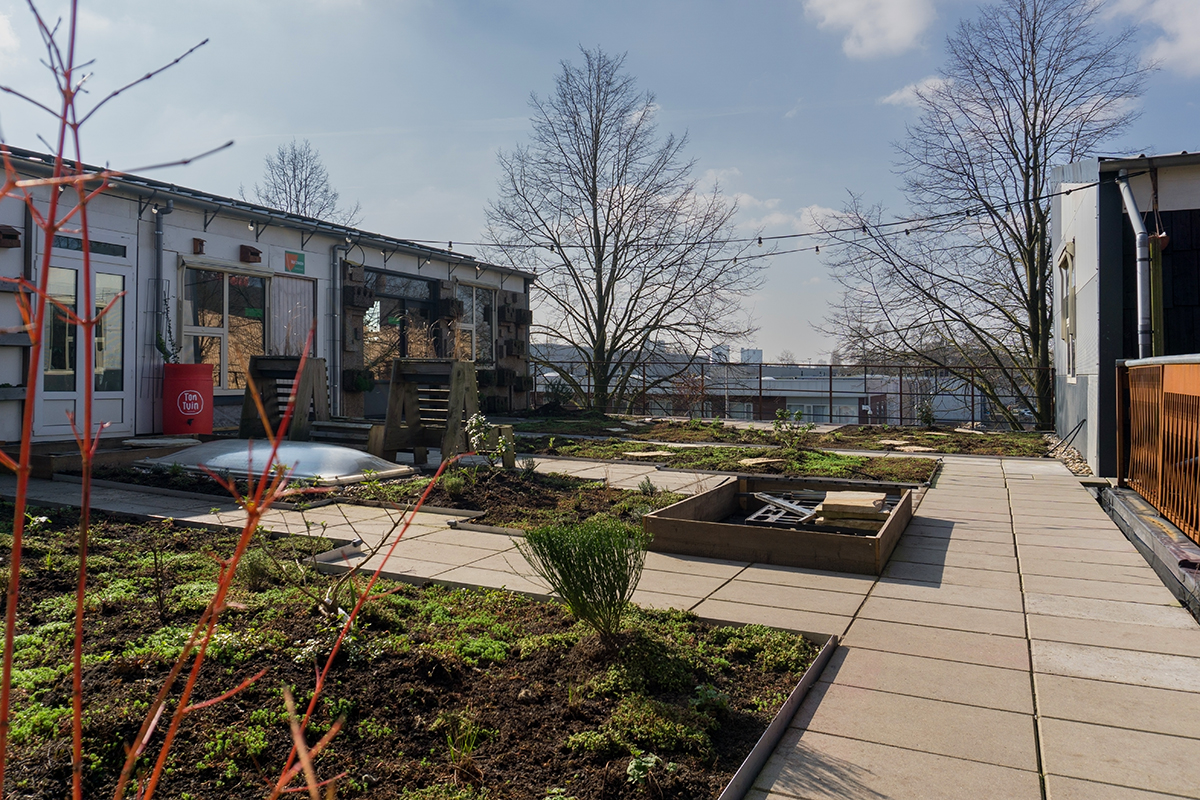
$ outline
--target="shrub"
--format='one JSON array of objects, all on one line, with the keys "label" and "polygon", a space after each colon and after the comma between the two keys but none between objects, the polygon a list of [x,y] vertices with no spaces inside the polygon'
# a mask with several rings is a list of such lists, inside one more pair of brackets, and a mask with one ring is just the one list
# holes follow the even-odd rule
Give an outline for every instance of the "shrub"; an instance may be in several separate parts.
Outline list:
[{"label": "shrub", "polygon": [[450,497],[459,497],[467,490],[467,480],[465,476],[458,472],[445,474],[442,478],[441,483],[442,487]]},{"label": "shrub", "polygon": [[648,536],[639,528],[611,517],[597,516],[579,524],[546,526],[530,531],[517,548],[537,573],[565,603],[574,616],[594,628],[608,647],[614,646],[622,615],[638,583],[644,565]]}]

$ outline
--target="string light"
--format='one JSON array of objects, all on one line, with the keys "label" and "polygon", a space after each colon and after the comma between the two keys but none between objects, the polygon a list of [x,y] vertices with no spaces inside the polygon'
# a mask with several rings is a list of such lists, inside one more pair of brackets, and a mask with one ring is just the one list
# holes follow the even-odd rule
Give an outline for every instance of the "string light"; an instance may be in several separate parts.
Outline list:
[{"label": "string light", "polygon": [[[848,227],[789,234],[732,238],[721,241],[708,240],[672,243],[672,246],[696,246],[700,245],[757,243],[761,246],[767,242],[825,236],[842,233],[859,232],[870,234],[872,229],[880,236],[885,229],[901,227],[907,235],[911,235],[911,230],[920,229],[929,223],[973,217],[983,212],[984,208],[969,208],[922,217],[911,217],[889,222],[860,224]],[[503,245],[492,242],[460,242],[461,246],[476,247],[498,247],[502,249],[524,249],[545,247],[552,252],[568,248],[588,249],[588,245],[578,244],[508,243]],[[1068,195],[1077,190],[1099,186],[1100,180],[1051,193],[1024,200],[999,204],[994,207],[996,211],[1007,211],[1026,202],[1037,202]],[[437,244],[440,240],[420,239],[408,239],[407,241],[420,244]],[[628,247],[657,247],[660,245],[632,242]],[[1130,177],[1147,174],[1147,170],[1130,174]],[[802,248],[810,251],[814,248]],[[454,244],[450,242],[450,250]]]}]

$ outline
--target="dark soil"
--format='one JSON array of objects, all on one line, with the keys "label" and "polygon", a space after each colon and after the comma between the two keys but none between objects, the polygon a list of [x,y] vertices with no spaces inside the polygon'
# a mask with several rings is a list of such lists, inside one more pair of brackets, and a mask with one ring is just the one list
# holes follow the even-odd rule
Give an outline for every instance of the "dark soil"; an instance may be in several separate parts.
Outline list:
[{"label": "dark soil", "polygon": [[[466,468],[450,470],[433,489],[426,503],[438,507],[485,512],[483,516],[473,519],[473,523],[507,527],[528,528],[546,524],[575,523],[600,513],[635,522],[641,515],[681,500],[684,496],[661,491],[635,491],[610,488],[601,481],[585,480],[562,475],[483,468]],[[426,479],[370,482],[344,487],[340,496],[362,499],[402,503],[414,502],[429,483]]]},{"label": "dark soil", "polygon": [[[99,465],[93,468],[93,478],[124,483],[220,496],[228,501],[232,499],[231,493],[208,476],[187,471],[181,468],[155,467],[147,468],[125,465]],[[66,474],[80,475],[78,470]],[[244,483],[239,482],[240,486],[244,487]]]},{"label": "dark soil", "polygon": [[[380,585],[375,592],[394,591],[367,605],[336,664],[306,734],[313,743],[341,716],[345,726],[315,764],[321,779],[338,776],[338,797],[543,800],[548,796],[587,798],[716,798],[816,651],[800,637],[763,628],[715,628],[683,612],[635,611],[615,650],[606,650],[562,608],[503,592]],[[291,686],[302,708],[311,696],[315,668],[330,652],[335,626],[319,613],[307,592],[322,593],[328,579],[293,564],[286,573],[260,550],[249,551],[192,700],[214,698],[265,667],[267,675],[237,696],[186,716],[158,796],[174,798],[261,798],[280,771],[291,749],[281,688]],[[85,796],[109,796],[125,751],[186,634],[211,594],[217,566],[208,553],[231,553],[233,535],[100,520],[92,531],[84,676]],[[76,570],[72,512],[35,512],[52,518],[35,526],[25,542],[14,672],[13,742],[7,779],[13,798],[63,798],[70,786],[70,631]],[[320,539],[276,541],[282,562],[328,545]],[[630,782],[627,771],[639,753],[648,772],[639,782]],[[151,755],[161,742],[165,723],[151,741]],[[11,520],[12,506],[0,506],[0,520]]]}]

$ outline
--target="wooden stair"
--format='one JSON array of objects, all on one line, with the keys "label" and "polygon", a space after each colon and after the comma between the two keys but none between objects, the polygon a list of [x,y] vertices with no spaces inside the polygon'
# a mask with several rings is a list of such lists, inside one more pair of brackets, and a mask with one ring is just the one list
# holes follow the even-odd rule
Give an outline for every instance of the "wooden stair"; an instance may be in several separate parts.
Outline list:
[{"label": "wooden stair", "polygon": [[342,446],[364,451],[380,457],[383,453],[384,431],[384,424],[370,420],[345,418],[340,417],[325,421],[319,420],[311,422],[310,441]]}]

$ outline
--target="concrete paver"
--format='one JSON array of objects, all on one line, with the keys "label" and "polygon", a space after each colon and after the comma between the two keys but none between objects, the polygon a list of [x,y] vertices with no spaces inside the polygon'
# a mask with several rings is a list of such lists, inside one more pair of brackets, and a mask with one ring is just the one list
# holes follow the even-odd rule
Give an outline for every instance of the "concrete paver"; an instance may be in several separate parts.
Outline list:
[{"label": "concrete paver", "polygon": [[1193,778],[1197,740],[1056,719],[1047,718],[1040,721],[1043,768],[1047,773],[1200,799],[1200,783]]},{"label": "concrete paver", "polygon": [[716,589],[711,597],[715,600],[770,607],[801,608],[807,610],[848,617],[854,614],[862,603],[864,594],[820,590],[768,584],[741,580],[735,578]]},{"label": "concrete paver", "polygon": [[1179,606],[1178,601],[1160,582],[1156,585],[1121,582],[1110,582],[1089,578],[1050,576],[1026,573],[1023,577],[1025,589],[1029,592],[1116,601],[1172,606]]},{"label": "concrete paver", "polygon": [[1177,691],[1119,683],[1039,673],[1035,677],[1039,713],[1043,716],[1191,738],[1200,740],[1200,728],[1196,722],[1200,717],[1200,693],[1193,691]]},{"label": "concrete paver", "polygon": [[960,550],[941,549],[919,545],[914,540],[908,540],[894,550],[890,560],[891,564],[905,562],[977,569],[987,569],[1017,573],[1017,560],[1013,554],[996,555],[992,554],[964,552]]},{"label": "concrete paver", "polygon": [[1153,586],[1162,586],[1162,581],[1153,570],[1146,565],[1123,565],[1091,564],[1081,569],[1079,561],[1024,557],[1021,564],[1021,571],[1025,576],[1036,575],[1070,578],[1078,578],[1082,573],[1089,581],[1104,583],[1132,583]]},{"label": "concrete paver", "polygon": [[1020,638],[894,623],[858,618],[845,637],[845,645],[945,660],[1029,671],[1028,642]]},{"label": "concrete paver", "polygon": [[[826,682],[967,705],[972,705],[1029,715],[1034,712],[1028,676],[1024,671],[945,661],[860,648],[842,647],[834,654],[821,679]],[[979,686],[987,686],[989,691],[981,692]]]},{"label": "concrete paver", "polygon": [[1033,668],[1035,673],[1045,673],[1190,692],[1200,692],[1200,659],[1169,654],[1144,652],[1057,642],[1032,641]]},{"label": "concrete paver", "polygon": [[936,585],[946,584],[1001,589],[1017,592],[1020,590],[1020,579],[1015,571],[1009,572],[908,562],[892,560],[884,572],[885,577],[903,580],[928,583]]},{"label": "concrete paver", "polygon": [[1116,786],[1054,775],[1050,775],[1046,777],[1047,800],[1177,800],[1180,795],[1144,791],[1125,786]]},{"label": "concrete paver", "polygon": [[759,624],[796,632],[843,636],[850,624],[853,617],[809,611],[804,609],[778,608],[719,600],[708,598],[690,609],[695,613],[705,619],[747,624]]},{"label": "concrete paver", "polygon": [[754,784],[772,800],[799,798],[806,800],[962,800],[966,798],[988,798],[998,800],[1025,800],[1041,797],[1038,773],[815,732],[792,729],[784,738]]},{"label": "concrete paver", "polygon": [[858,618],[972,632],[1017,637],[1024,637],[1025,625],[1023,615],[1019,612],[946,605],[883,597],[872,595],[865,602],[858,614]]},{"label": "concrete paver", "polygon": [[1159,652],[1200,658],[1200,629],[1168,628],[1137,624],[1034,614],[1028,614],[1026,618],[1030,638],[1150,652]]},{"label": "concrete paver", "polygon": [[933,585],[927,583],[890,578],[882,578],[872,592],[874,596],[913,600],[924,602],[1011,611],[1022,611],[1022,602],[1020,591],[1016,589],[993,589],[949,584]]},{"label": "concrete paver", "polygon": [[849,685],[821,682],[812,689],[793,722],[793,726],[813,731],[882,744],[914,749],[935,754],[1026,770],[1037,770],[1037,760],[1033,720],[1029,715],[860,688]]},{"label": "concrete paver", "polygon": [[1196,622],[1187,611],[1179,607],[1073,597],[1061,595],[1026,593],[1025,598],[1026,612],[1050,616],[1060,616],[1173,628],[1187,631],[1196,628]]}]

